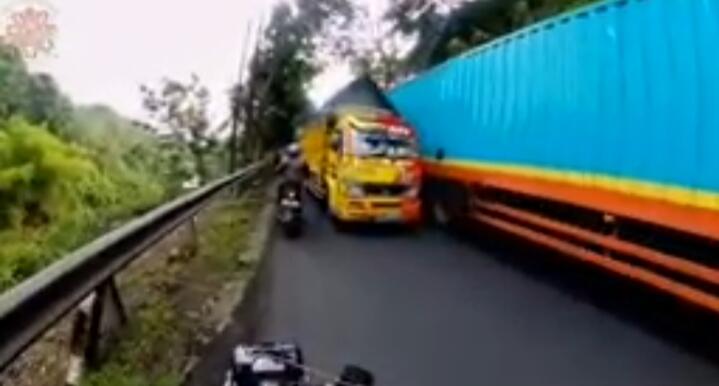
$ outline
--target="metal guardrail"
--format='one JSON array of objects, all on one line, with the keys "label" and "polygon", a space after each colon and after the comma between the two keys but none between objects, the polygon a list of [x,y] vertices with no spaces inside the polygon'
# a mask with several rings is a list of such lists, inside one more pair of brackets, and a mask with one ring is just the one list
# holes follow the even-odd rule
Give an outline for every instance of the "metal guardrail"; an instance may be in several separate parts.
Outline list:
[{"label": "metal guardrail", "polygon": [[236,173],[218,180],[159,207],[100,237],[75,251],[6,292],[0,296],[0,371],[4,370],[22,352],[60,319],[67,314],[92,293],[104,294],[108,288],[117,296],[114,284],[114,275],[166,235],[190,219],[219,193],[227,188],[249,181],[260,174],[265,163],[257,163]]}]

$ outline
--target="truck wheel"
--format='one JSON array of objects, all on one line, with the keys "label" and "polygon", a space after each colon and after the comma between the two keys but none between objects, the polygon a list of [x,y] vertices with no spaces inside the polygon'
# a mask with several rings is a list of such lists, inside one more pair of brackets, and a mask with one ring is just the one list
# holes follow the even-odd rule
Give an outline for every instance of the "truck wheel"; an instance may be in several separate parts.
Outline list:
[{"label": "truck wheel", "polygon": [[445,227],[450,226],[451,222],[451,216],[448,209],[445,205],[441,200],[436,200],[432,202],[432,218],[436,224]]},{"label": "truck wheel", "polygon": [[329,192],[327,184],[323,181],[322,184],[322,189],[324,194],[317,196],[318,201],[320,209],[323,211],[327,211],[327,210],[329,206]]},{"label": "truck wheel", "polygon": [[341,219],[332,213],[331,212],[330,218],[331,216],[331,221],[334,229],[338,232],[340,233],[344,233],[348,231],[349,225],[347,222]]}]

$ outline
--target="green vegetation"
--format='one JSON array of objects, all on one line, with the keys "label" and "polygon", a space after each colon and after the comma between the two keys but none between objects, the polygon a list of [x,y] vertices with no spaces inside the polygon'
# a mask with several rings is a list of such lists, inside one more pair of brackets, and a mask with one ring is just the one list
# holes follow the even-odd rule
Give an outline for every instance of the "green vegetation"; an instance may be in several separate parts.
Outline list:
[{"label": "green vegetation", "polygon": [[323,67],[321,55],[324,47],[331,42],[324,38],[334,31],[345,26],[353,18],[355,10],[351,0],[295,0],[279,2],[274,8],[270,20],[263,32],[261,41],[249,62],[247,80],[235,86],[232,98],[236,119],[241,119],[244,125],[240,146],[242,155],[249,159],[258,159],[268,150],[277,148],[293,140],[295,131],[300,119],[311,107],[306,91],[312,79]]},{"label": "green vegetation", "polygon": [[176,193],[191,172],[187,173],[187,155],[176,145],[135,126],[106,107],[100,106],[83,107],[73,106],[57,87],[49,74],[30,74],[16,50],[0,44],[0,246],[0,291],[8,288],[75,248],[125,219],[150,208]]},{"label": "green vegetation", "polygon": [[439,33],[436,45],[429,58],[429,65],[435,64],[499,37],[539,21],[580,7],[595,2],[599,0],[516,0],[504,2],[467,2],[447,15],[443,30]]},{"label": "green vegetation", "polygon": [[[196,245],[187,245],[176,257],[164,256],[165,262],[142,272],[129,279],[123,291],[128,297],[140,299],[140,304],[128,304],[132,311],[129,328],[124,330],[118,347],[114,348],[105,364],[98,371],[89,373],[84,381],[84,386],[179,386],[182,381],[181,375],[190,355],[195,354],[187,347],[198,347],[198,337],[205,331],[214,331],[213,318],[218,304],[228,303],[221,300],[212,303],[214,307],[208,307],[207,299],[218,298],[234,293],[238,288],[224,289],[227,283],[245,281],[255,261],[242,261],[238,256],[248,245],[250,230],[262,206],[262,195],[260,191],[252,191],[240,199],[231,198],[219,201],[205,213],[198,227],[198,240]],[[163,256],[152,256],[154,262],[163,260]],[[198,319],[192,315],[202,315]]]},{"label": "green vegetation", "polygon": [[[374,43],[361,42],[367,34],[354,32],[351,45],[356,46],[369,46],[369,50],[354,50],[352,60],[360,64],[363,71],[372,75],[379,84],[386,87],[408,76],[438,64],[461,53],[533,23],[594,2],[599,0],[390,0],[388,8],[381,19],[373,22],[374,26],[380,26],[382,31]],[[414,45],[408,52],[400,54],[397,48],[397,42],[415,41]],[[354,27],[356,32],[363,28]]]},{"label": "green vegetation", "polygon": [[165,137],[180,145],[192,156],[194,168],[194,175],[198,177],[200,184],[207,182],[210,177],[217,175],[218,164],[222,157],[221,148],[216,138],[218,133],[224,127],[212,128],[208,116],[208,106],[210,99],[210,94],[207,88],[201,84],[199,77],[193,74],[189,83],[170,79],[164,79],[158,88],[154,89],[144,85],[140,88],[143,98],[143,105],[154,119],[156,127],[149,127],[156,135]]},{"label": "green vegetation", "polygon": [[[343,62],[351,67],[356,75],[369,74],[381,87],[388,88],[410,75],[429,68],[463,52],[541,20],[600,0],[388,0],[388,6],[381,15],[376,14],[376,8],[361,0],[288,0],[275,6],[272,18],[265,31],[262,47],[256,52],[250,67],[250,77],[247,83],[237,87],[233,101],[246,106],[254,106],[247,101],[255,100],[257,108],[234,109],[237,115],[242,115],[249,132],[255,133],[248,139],[265,145],[286,142],[292,132],[290,122],[295,122],[300,115],[296,112],[308,108],[304,91],[311,79],[329,63]],[[254,122],[254,117],[262,117],[261,122]],[[250,148],[258,148],[254,142],[250,142]]]},{"label": "green vegetation", "polygon": [[172,386],[179,385],[182,379],[178,369],[173,369],[167,356],[172,354],[168,348],[175,342],[184,338],[183,329],[178,322],[180,316],[168,301],[154,293],[152,298],[140,309],[135,313],[128,329],[124,332],[124,336],[108,361],[99,372],[90,373],[84,381],[85,386]]},{"label": "green vegetation", "polygon": [[257,210],[262,207],[262,194],[258,191],[250,191],[242,200],[228,200],[221,203],[208,220],[208,228],[199,235],[199,242],[198,253],[202,259],[210,263],[217,273],[225,272],[230,274],[238,269],[245,267],[247,262],[236,258],[237,252],[246,249],[249,241],[246,235],[250,230],[253,220],[257,219]]},{"label": "green vegetation", "polygon": [[50,131],[55,132],[68,122],[72,113],[72,106],[68,98],[62,95],[53,78],[46,74],[30,74],[18,51],[0,44],[0,120],[15,115],[24,117],[32,124],[45,124]]}]

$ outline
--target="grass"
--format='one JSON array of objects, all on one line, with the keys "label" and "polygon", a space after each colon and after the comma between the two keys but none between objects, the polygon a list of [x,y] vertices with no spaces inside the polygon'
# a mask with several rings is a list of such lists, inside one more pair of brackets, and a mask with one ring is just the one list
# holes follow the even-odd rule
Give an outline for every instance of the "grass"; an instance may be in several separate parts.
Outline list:
[{"label": "grass", "polygon": [[178,319],[177,311],[164,299],[158,298],[152,300],[134,316],[123,339],[106,364],[100,371],[89,374],[84,382],[85,386],[172,386],[181,384],[181,377],[179,372],[172,368],[171,362],[162,357],[168,353],[164,350],[181,337],[183,328],[175,323]]},{"label": "grass", "polygon": [[225,199],[210,207],[197,226],[198,233],[197,244],[188,248],[164,264],[129,280],[130,286],[127,290],[141,294],[141,305],[131,305],[129,326],[123,331],[120,342],[101,368],[87,375],[82,386],[176,386],[182,384],[182,370],[197,343],[196,338],[207,331],[207,299],[220,294],[224,284],[232,280],[241,280],[251,268],[252,263],[241,261],[238,257],[248,246],[249,236],[262,204],[262,194],[257,191],[251,191],[239,199]]},{"label": "grass", "polygon": [[232,272],[239,268],[244,268],[247,263],[237,259],[237,251],[247,248],[248,244],[248,237],[241,237],[247,234],[253,226],[258,214],[256,209],[261,206],[262,197],[258,191],[250,191],[242,200],[231,200],[224,203],[208,221],[206,231],[199,235],[199,256],[209,262],[219,272]]}]

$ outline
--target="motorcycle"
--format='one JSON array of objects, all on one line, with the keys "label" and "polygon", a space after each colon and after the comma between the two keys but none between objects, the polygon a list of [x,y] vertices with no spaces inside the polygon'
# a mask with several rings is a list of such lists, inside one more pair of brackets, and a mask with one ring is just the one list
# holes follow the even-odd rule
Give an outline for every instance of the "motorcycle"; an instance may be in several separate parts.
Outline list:
[{"label": "motorcycle", "polygon": [[[224,386],[313,386],[317,385],[332,386],[374,386],[374,377],[372,373],[360,367],[352,365],[346,365],[338,378],[308,366],[304,363],[302,350],[296,345],[288,343],[269,342],[255,345],[239,345],[235,347],[232,357],[230,369],[226,373]],[[318,380],[323,383],[313,383],[312,380]]]},{"label": "motorcycle", "polygon": [[297,238],[302,234],[303,228],[302,206],[301,193],[301,186],[298,184],[286,182],[279,186],[279,202],[277,210],[278,221],[286,237],[291,238]]}]

